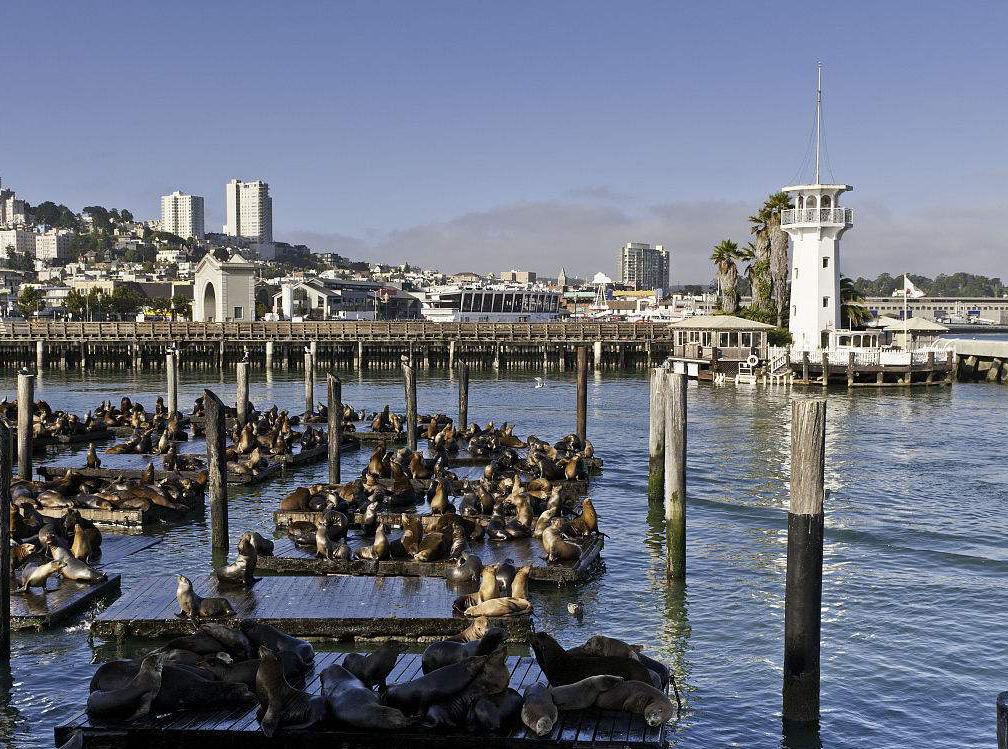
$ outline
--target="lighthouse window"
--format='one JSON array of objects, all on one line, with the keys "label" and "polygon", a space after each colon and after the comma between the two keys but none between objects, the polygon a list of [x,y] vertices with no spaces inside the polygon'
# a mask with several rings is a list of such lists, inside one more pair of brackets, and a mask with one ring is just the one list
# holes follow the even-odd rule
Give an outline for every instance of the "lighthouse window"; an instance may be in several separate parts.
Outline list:
[{"label": "lighthouse window", "polygon": [[794,272],[794,278],[797,279],[798,277],[798,267],[795,267]]},{"label": "lighthouse window", "polygon": [[822,306],[823,308],[827,308],[829,304],[829,297],[825,295],[822,299]]},{"label": "lighthouse window", "polygon": [[823,257],[822,260],[822,266],[824,269],[829,267],[829,258],[827,257]]}]

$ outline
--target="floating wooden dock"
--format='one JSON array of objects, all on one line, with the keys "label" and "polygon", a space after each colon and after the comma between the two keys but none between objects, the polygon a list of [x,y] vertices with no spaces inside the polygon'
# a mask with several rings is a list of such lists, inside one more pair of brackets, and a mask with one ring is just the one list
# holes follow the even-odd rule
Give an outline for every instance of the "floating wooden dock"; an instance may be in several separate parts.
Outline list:
[{"label": "floating wooden dock", "polygon": [[47,447],[82,443],[86,442],[107,440],[115,436],[112,432],[106,429],[101,429],[82,433],[69,435],[47,435],[33,438],[32,447],[34,453]]},{"label": "floating wooden dock", "polygon": [[[561,712],[551,734],[540,737],[528,732],[519,717],[507,733],[474,735],[460,731],[412,729],[392,733],[340,727],[333,722],[305,731],[281,731],[271,739],[262,734],[254,706],[183,712],[145,718],[129,723],[92,723],[84,713],[54,729],[55,744],[61,746],[79,735],[82,749],[113,746],[131,749],[148,749],[153,746],[202,749],[209,745],[224,749],[273,749],[278,746],[293,749],[316,749],[321,746],[338,747],[374,747],[384,749],[393,741],[404,746],[444,749],[477,745],[491,749],[542,749],[556,747],[647,749],[665,749],[668,745],[668,726],[649,727],[642,717],[628,713],[593,709]],[[511,674],[509,686],[521,693],[527,685],[547,682],[534,658],[527,656],[509,656],[506,661]],[[390,685],[411,680],[421,675],[421,655],[402,654],[388,679]],[[316,653],[313,676],[308,679],[306,689],[312,695],[320,695],[321,685],[318,674],[332,663],[342,663],[346,653]]]},{"label": "floating wooden dock", "polygon": [[[257,557],[257,570],[281,575],[322,575],[341,574],[371,576],[400,576],[444,578],[455,565],[455,561],[418,562],[410,560],[388,560],[384,561],[362,560],[342,561],[316,558],[311,551],[297,546],[288,538],[276,541],[274,555]],[[538,539],[520,539],[497,542],[490,541],[485,538],[470,545],[470,551],[478,556],[485,565],[512,559],[516,567],[531,564],[530,580],[534,582],[569,585],[587,581],[601,566],[600,554],[603,547],[603,538],[599,536],[586,545],[584,552],[578,560],[557,564],[546,564],[542,557],[544,552]],[[352,532],[348,543],[355,549],[368,543]]]},{"label": "floating wooden dock", "polygon": [[[219,590],[215,579],[203,576],[193,579],[194,588],[200,597],[223,596],[229,600],[239,619],[253,619],[266,622],[294,636],[333,638],[343,640],[380,640],[392,638],[407,638],[414,641],[427,641],[456,635],[470,624],[470,620],[452,617],[452,605],[457,595],[441,580],[417,577],[362,577],[339,576],[265,577],[248,590],[227,588]],[[122,597],[91,623],[91,634],[107,639],[170,637],[195,632],[200,624],[177,616],[178,606],[175,595],[177,582],[175,576],[153,576]],[[531,631],[531,616],[513,618],[506,623],[512,641],[525,641]]]},{"label": "floating wooden dock", "polygon": [[354,431],[345,433],[355,436],[362,444],[377,444],[385,441],[389,445],[402,443],[406,441],[406,436],[405,432],[396,433],[367,431]]},{"label": "floating wooden dock", "polygon": [[[61,478],[66,474],[67,470],[73,470],[75,474],[86,478],[115,479],[121,477],[125,479],[137,479],[144,476],[146,469],[136,468],[123,468],[109,467],[93,468],[66,466],[51,467],[43,466],[35,470],[44,480],[51,480]],[[182,478],[195,479],[200,471],[174,471],[154,470],[154,478],[159,481],[168,478]]]},{"label": "floating wooden dock", "polygon": [[101,561],[94,566],[105,571],[108,576],[106,581],[94,585],[62,579],[58,587],[45,594],[37,593],[19,593],[13,590],[10,597],[11,619],[11,628],[15,630],[45,630],[74,616],[98,601],[110,599],[119,596],[121,589],[121,576],[111,572],[110,568],[126,557],[159,543],[160,539],[117,536],[103,538]]}]

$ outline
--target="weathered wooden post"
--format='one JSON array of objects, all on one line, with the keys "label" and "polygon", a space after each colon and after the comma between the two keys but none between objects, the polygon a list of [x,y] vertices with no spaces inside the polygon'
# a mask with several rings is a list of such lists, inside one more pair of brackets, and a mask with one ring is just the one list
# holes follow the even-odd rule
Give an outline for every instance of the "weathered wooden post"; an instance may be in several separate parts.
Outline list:
[{"label": "weathered wooden post", "polygon": [[274,348],[274,343],[271,339],[265,342],[265,368],[267,371],[272,370],[273,366]]},{"label": "weathered wooden post", "polygon": [[40,340],[36,342],[36,367],[37,373],[41,374],[45,361],[45,340]]},{"label": "weathered wooden post", "polygon": [[18,477],[23,480],[31,481],[33,471],[33,423],[35,375],[24,372],[19,372],[17,380],[17,402],[18,406],[17,419],[18,461]]},{"label": "weathered wooden post", "polygon": [[12,440],[10,427],[0,418],[0,662],[10,663],[10,583],[11,579],[10,538],[11,530],[10,526],[12,455]]},{"label": "weathered wooden post", "polygon": [[228,535],[227,472],[225,448],[226,428],[225,424],[226,410],[220,399],[210,389],[205,389],[203,398],[207,452],[207,461],[209,472],[209,485],[211,513],[211,544],[213,552],[227,552],[229,540]]},{"label": "weathered wooden post", "polygon": [[847,375],[847,384],[848,388],[852,388],[854,386],[855,378],[855,355],[853,351],[848,352]]},{"label": "weathered wooden post", "polygon": [[784,626],[783,718],[785,722],[810,723],[818,721],[820,713],[820,644],[823,547],[826,400],[822,399],[802,399],[792,401],[790,503],[788,518],[788,542]]},{"label": "weathered wooden post", "polygon": [[952,383],[953,371],[954,351],[950,350],[947,353],[947,364],[946,375],[944,380],[946,385],[950,385]]},{"label": "weathered wooden post", "polygon": [[685,374],[666,371],[665,406],[664,503],[667,538],[667,579],[684,582],[686,578],[686,467],[687,432],[687,378]]},{"label": "weathered wooden post", "polygon": [[417,411],[415,370],[411,364],[404,361],[402,365],[403,370],[406,410],[406,428],[407,444],[410,450],[417,451]]},{"label": "weathered wooden post", "polygon": [[468,419],[469,373],[469,365],[463,361],[459,367],[458,414],[458,429],[463,430],[467,429]]},{"label": "weathered wooden post", "polygon": [[238,426],[243,427],[248,421],[249,392],[248,373],[248,367],[249,365],[247,361],[239,361],[236,366],[236,413]]},{"label": "weathered wooden post", "polygon": [[587,418],[587,386],[588,364],[588,350],[586,345],[577,347],[577,384],[576,407],[576,429],[578,437],[583,441],[587,438],[586,434]]},{"label": "weathered wooden post", "polygon": [[305,398],[305,416],[311,416],[314,412],[314,374],[313,357],[309,350],[306,350],[304,356],[304,376]]},{"label": "weathered wooden post", "polygon": [[343,418],[343,410],[341,398],[341,381],[330,373],[327,378],[328,390],[327,406],[328,410],[328,446],[329,484],[339,484],[341,480],[341,449]]},{"label": "weathered wooden post", "polygon": [[177,351],[173,348],[169,348],[166,353],[166,366],[168,411],[170,416],[178,412],[177,394],[178,373],[177,358]]},{"label": "weathered wooden post", "polygon": [[927,384],[932,384],[934,380],[935,368],[935,354],[933,350],[927,352]]},{"label": "weathered wooden post", "polygon": [[649,437],[649,469],[648,492],[649,502],[657,502],[663,499],[664,493],[665,415],[666,380],[664,367],[652,368],[650,384]]},{"label": "weathered wooden post", "polygon": [[802,379],[805,384],[808,384],[810,375],[809,372],[810,360],[808,351],[802,351]]},{"label": "weathered wooden post", "polygon": [[602,369],[603,359],[603,342],[600,340],[594,342],[593,347],[593,358],[594,368],[598,370]]},{"label": "weathered wooden post", "polygon": [[829,372],[830,365],[828,352],[824,350],[821,357],[823,373],[822,384],[824,388],[828,387],[830,370]]}]

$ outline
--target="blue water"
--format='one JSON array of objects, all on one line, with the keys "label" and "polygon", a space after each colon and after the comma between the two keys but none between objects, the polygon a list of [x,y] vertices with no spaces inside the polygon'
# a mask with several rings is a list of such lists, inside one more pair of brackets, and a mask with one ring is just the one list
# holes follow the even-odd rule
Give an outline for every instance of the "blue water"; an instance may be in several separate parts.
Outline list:
[{"label": "blue water", "polygon": [[[994,742],[994,699],[1008,686],[1008,634],[1001,620],[1008,607],[1008,547],[1003,543],[1008,481],[1008,390],[976,383],[909,392],[831,391],[827,425],[827,487],[822,649],[822,721],[818,733],[783,736],[780,719],[790,392],[692,386],[689,391],[688,582],[685,590],[670,589],[664,579],[663,526],[649,514],[646,498],[647,383],[643,376],[606,374],[589,379],[589,432],[606,466],[591,492],[606,532],[605,573],[580,589],[536,595],[537,625],[573,646],[597,631],[645,644],[649,652],[670,664],[686,685],[688,710],[674,728],[677,746],[990,747]],[[86,619],[50,633],[15,635],[11,689],[3,688],[0,737],[18,747],[51,747],[53,726],[81,712],[96,659],[114,657],[107,646],[89,646]],[[573,378],[553,373],[543,389],[533,389],[530,374],[474,375],[471,382],[470,419],[514,421],[517,433],[556,437],[573,430]],[[55,406],[83,411],[102,399],[128,394],[149,404],[162,391],[161,374],[45,373],[37,390]],[[168,529],[159,548],[138,554],[123,571],[125,589],[152,573],[208,570],[209,542],[207,519]],[[248,527],[269,531],[275,502],[291,486],[324,479],[326,467],[308,467],[276,484],[231,492],[230,523],[234,538]],[[345,373],[344,399],[359,408],[402,402],[401,383],[387,373]],[[297,409],[304,389],[298,374],[275,374],[268,383],[256,371],[251,388],[254,402]],[[454,413],[456,393],[445,371],[420,374],[419,410]],[[224,400],[232,400],[234,374],[183,371],[179,402],[188,407],[210,376]],[[577,598],[585,608],[583,624],[568,616],[565,603]],[[348,456],[345,474],[363,467],[364,452]],[[50,455],[54,462],[80,463],[81,455]]]}]

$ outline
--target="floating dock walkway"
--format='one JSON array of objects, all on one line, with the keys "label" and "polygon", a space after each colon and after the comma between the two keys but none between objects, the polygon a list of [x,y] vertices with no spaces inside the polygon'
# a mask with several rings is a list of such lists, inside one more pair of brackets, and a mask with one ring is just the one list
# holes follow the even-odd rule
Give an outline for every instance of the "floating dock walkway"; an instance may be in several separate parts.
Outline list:
[{"label": "floating dock walkway", "polygon": [[[61,746],[79,735],[82,749],[113,746],[125,749],[148,749],[153,746],[170,746],[179,749],[201,749],[210,745],[223,749],[266,749],[281,746],[293,749],[316,749],[320,747],[372,747],[386,749],[391,741],[404,746],[444,749],[477,745],[489,749],[532,749],[560,747],[646,749],[665,749],[668,745],[668,729],[666,725],[651,727],[639,715],[594,709],[562,712],[551,733],[541,737],[529,733],[520,720],[506,734],[473,734],[443,730],[425,731],[421,728],[390,732],[343,728],[334,723],[303,731],[281,731],[271,739],[261,732],[254,705],[240,708],[184,712],[141,719],[128,724],[91,722],[85,713],[54,729],[55,744]],[[511,675],[509,686],[521,693],[527,685],[546,681],[534,657],[509,655],[507,662]],[[421,674],[421,655],[402,654],[388,680],[389,684],[406,682]],[[319,673],[331,663],[342,663],[345,653],[316,653],[313,678],[308,679],[307,691],[314,696],[321,692]]]},{"label": "floating dock walkway", "polygon": [[[366,577],[340,576],[265,577],[250,589],[234,588],[218,589],[216,580],[204,576],[192,579],[196,593],[203,597],[222,596],[228,599],[235,611],[237,619],[253,619],[266,622],[293,636],[372,640],[403,638],[418,641],[441,639],[456,635],[470,624],[470,620],[452,617],[452,606],[457,594],[442,580],[418,577]],[[156,576],[137,586],[100,614],[91,624],[91,634],[110,640],[171,637],[196,632],[198,622],[176,616],[179,610],[175,595],[176,576]],[[510,619],[505,625],[514,641],[525,641],[531,631],[531,616]]]}]

